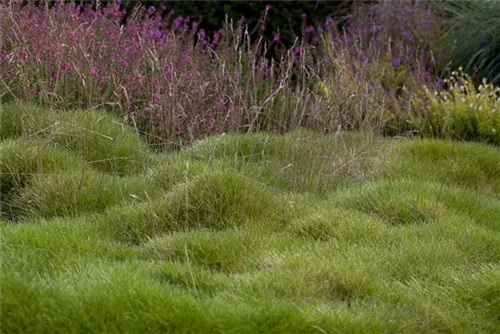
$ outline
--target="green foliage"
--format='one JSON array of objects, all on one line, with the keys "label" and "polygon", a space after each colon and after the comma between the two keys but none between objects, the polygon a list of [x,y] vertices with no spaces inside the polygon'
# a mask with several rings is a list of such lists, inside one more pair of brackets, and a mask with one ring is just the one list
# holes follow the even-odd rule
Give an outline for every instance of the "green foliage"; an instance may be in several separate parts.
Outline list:
[{"label": "green foliage", "polygon": [[77,156],[50,146],[41,142],[26,140],[6,140],[0,142],[0,207],[2,215],[12,216],[13,213],[10,201],[14,195],[18,193],[21,188],[25,186],[32,177],[39,174],[61,174],[84,168],[87,164]]},{"label": "green foliage", "polygon": [[465,71],[475,76],[477,85],[484,78],[496,85],[500,85],[500,40],[498,32],[500,27],[500,2],[493,0],[476,1],[471,0],[463,1],[435,1],[435,5],[448,15],[446,30],[436,42],[435,49],[437,57],[443,67],[451,63],[452,68],[463,66]]},{"label": "green foliage", "polygon": [[[263,183],[276,188],[288,191],[324,194],[331,192],[344,184],[345,180],[352,180],[368,178],[377,173],[377,169],[381,156],[376,154],[380,148],[380,144],[377,138],[368,133],[340,133],[336,135],[325,135],[302,129],[281,136],[265,133],[238,135],[228,135],[210,138],[198,142],[193,147],[186,150],[183,155],[197,161],[213,161],[224,164],[250,175]],[[330,152],[337,152],[333,156]]]},{"label": "green foliage", "polygon": [[484,81],[477,89],[472,83],[469,77],[460,72],[454,72],[448,81],[449,87],[446,91],[438,93],[428,93],[428,103],[426,114],[416,116],[416,121],[423,136],[428,137],[434,137],[468,141],[482,141],[498,145],[500,141],[500,89]]}]

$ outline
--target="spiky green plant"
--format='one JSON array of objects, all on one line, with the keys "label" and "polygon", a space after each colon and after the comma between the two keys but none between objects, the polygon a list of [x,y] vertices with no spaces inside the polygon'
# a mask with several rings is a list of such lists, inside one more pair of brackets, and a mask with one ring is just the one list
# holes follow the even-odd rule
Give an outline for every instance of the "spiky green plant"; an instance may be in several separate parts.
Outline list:
[{"label": "spiky green plant", "polygon": [[448,17],[445,31],[437,41],[435,49],[437,55],[436,59],[440,60],[442,66],[450,65],[455,68],[463,66],[466,72],[475,75],[478,84],[484,78],[495,84],[500,84],[500,1],[494,0],[473,1],[475,0],[455,1],[435,1],[435,5],[445,13]]}]

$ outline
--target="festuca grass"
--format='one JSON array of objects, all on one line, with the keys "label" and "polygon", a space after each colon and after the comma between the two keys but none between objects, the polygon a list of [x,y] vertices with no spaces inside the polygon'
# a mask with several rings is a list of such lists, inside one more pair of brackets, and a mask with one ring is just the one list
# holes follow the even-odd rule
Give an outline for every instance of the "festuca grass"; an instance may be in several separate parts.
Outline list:
[{"label": "festuca grass", "polygon": [[41,139],[45,142],[80,155],[92,167],[105,172],[122,174],[131,173],[139,173],[145,170],[154,160],[148,147],[135,131],[115,117],[106,112],[97,110],[85,111],[81,110],[59,111],[44,109],[28,104],[4,105],[0,114],[2,125],[2,138],[21,138]]},{"label": "festuca grass", "polygon": [[[143,162],[138,165],[126,159],[109,159],[96,164],[97,157],[133,157],[133,150],[144,147],[133,131],[103,113],[78,111],[59,113],[51,111],[38,117],[61,121],[42,134],[36,132],[48,126],[37,121],[10,122],[12,130],[1,141],[2,208],[11,210],[1,217],[1,327],[3,332],[92,333],[147,333],[151,332],[194,333],[387,333],[472,332],[491,333],[500,332],[500,202],[498,196],[498,149],[481,144],[469,144],[432,140],[386,140],[363,134],[318,134],[303,130],[284,135],[262,134],[230,135],[208,138],[178,152],[155,154],[147,149],[131,160]],[[123,155],[107,137],[119,138],[126,132]]]},{"label": "festuca grass", "polygon": [[116,205],[140,203],[155,197],[160,194],[160,189],[147,179],[134,176],[128,177],[122,177],[100,173],[89,169],[71,173],[42,175],[37,175],[11,200],[11,204],[18,212],[18,219],[27,218],[67,216],[75,217],[82,214],[103,212],[108,208]]}]

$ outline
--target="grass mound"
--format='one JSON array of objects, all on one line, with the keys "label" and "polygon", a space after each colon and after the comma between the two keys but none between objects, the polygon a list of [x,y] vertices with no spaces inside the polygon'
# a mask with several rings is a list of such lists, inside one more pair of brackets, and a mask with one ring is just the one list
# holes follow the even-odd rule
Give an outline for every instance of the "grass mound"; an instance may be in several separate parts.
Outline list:
[{"label": "grass mound", "polygon": [[84,170],[77,172],[58,175],[38,175],[33,178],[28,185],[21,190],[18,195],[13,198],[11,205],[16,208],[22,217],[42,217],[47,218],[59,216],[71,216],[75,217],[82,214],[102,212],[113,205],[141,203],[159,194],[159,189],[146,179],[135,177],[118,177],[114,175],[107,175],[91,170]]},{"label": "grass mound", "polygon": [[431,199],[432,190],[426,184],[403,182],[379,181],[342,194],[338,200],[347,208],[356,209],[363,212],[375,214],[387,222],[393,225],[405,225],[431,222],[441,216],[444,209],[440,203]]},{"label": "grass mound", "polygon": [[28,104],[9,104],[0,106],[0,140],[13,139],[21,137],[28,138],[36,135],[43,131],[47,131],[51,124],[47,110],[35,105]]},{"label": "grass mound", "polygon": [[42,139],[46,142],[78,154],[94,168],[107,172],[116,173],[135,173],[143,171],[147,166],[153,162],[153,158],[148,147],[135,132],[118,119],[103,111],[85,111],[81,110],[63,111],[58,112],[29,105],[20,105],[10,104],[3,107],[1,114],[3,138],[10,138],[25,137]]},{"label": "grass mound", "polygon": [[139,205],[122,208],[111,209],[104,217],[100,225],[106,232],[122,240],[133,242],[139,242],[160,235],[164,232],[205,228],[218,230],[241,225],[248,221],[262,220],[276,224],[285,219],[286,203],[275,196],[269,190],[237,173],[226,171],[208,172],[197,177],[190,182],[179,184],[163,197]]},{"label": "grass mound", "polygon": [[308,192],[322,195],[331,192],[345,184],[345,180],[352,180],[369,178],[378,173],[378,166],[383,158],[379,151],[381,146],[379,140],[368,134],[350,133],[343,133],[335,135],[324,135],[305,130],[299,130],[282,136],[263,133],[239,135],[227,135],[209,138],[203,140],[184,152],[184,156],[197,161],[210,162],[214,161],[221,162],[275,188],[296,192]]},{"label": "grass mound", "polygon": [[164,261],[168,261],[192,263],[212,271],[226,273],[236,273],[248,270],[256,267],[258,259],[257,254],[260,251],[266,246],[267,236],[258,230],[245,230],[230,229],[221,231],[202,230],[194,234],[192,233],[181,232],[168,235],[152,240],[146,244],[145,248],[149,257],[155,257]]},{"label": "grass mound", "polygon": [[119,173],[135,173],[143,171],[152,161],[147,145],[139,138],[137,134],[115,118],[104,112],[96,111],[87,112],[81,111],[72,111],[57,114],[56,120],[60,122],[49,134],[58,145],[76,152],[84,157],[92,167],[106,172]]},{"label": "grass mound", "polygon": [[0,143],[0,192],[1,196],[2,214],[8,216],[12,216],[12,208],[9,203],[13,196],[19,192],[33,176],[41,174],[62,174],[66,172],[78,170],[86,166],[85,162],[77,156],[47,145],[41,142],[26,140],[5,140]]},{"label": "grass mound", "polygon": [[386,167],[384,172],[388,178],[395,179],[406,178],[416,180],[424,180],[468,187],[477,190],[494,194],[500,194],[500,152],[498,148],[476,143],[462,143],[439,140],[416,140],[401,143],[397,146],[392,155],[392,162]]}]

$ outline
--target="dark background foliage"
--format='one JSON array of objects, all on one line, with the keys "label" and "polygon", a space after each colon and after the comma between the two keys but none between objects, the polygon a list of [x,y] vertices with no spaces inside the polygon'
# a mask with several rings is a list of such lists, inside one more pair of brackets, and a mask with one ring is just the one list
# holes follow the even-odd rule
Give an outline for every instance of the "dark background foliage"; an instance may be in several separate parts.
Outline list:
[{"label": "dark background foliage", "polygon": [[[281,42],[286,46],[292,44],[296,37],[302,36],[304,29],[308,26],[323,23],[327,17],[333,17],[341,29],[343,25],[344,19],[354,5],[358,5],[362,3],[377,3],[377,0],[356,1],[352,0],[327,1],[323,0],[309,1],[264,1],[260,0],[246,1],[221,1],[209,0],[205,1],[159,0],[122,0],[121,6],[129,12],[135,6],[141,5],[146,7],[155,6],[157,15],[159,11],[164,18],[171,12],[171,19],[179,16],[188,17],[195,21],[201,20],[199,29],[204,29],[208,35],[222,27],[226,18],[235,22],[243,17],[254,35],[261,35],[270,40],[279,32]],[[102,7],[116,0],[75,0],[76,3],[82,3],[94,6],[99,2]],[[267,5],[269,9],[264,32],[260,31],[263,25],[261,20]],[[61,0],[52,0],[53,3]]]}]

